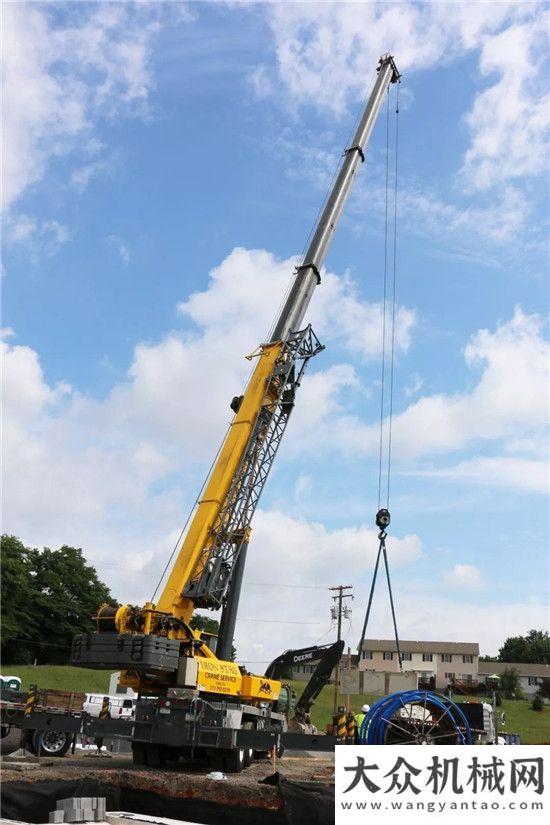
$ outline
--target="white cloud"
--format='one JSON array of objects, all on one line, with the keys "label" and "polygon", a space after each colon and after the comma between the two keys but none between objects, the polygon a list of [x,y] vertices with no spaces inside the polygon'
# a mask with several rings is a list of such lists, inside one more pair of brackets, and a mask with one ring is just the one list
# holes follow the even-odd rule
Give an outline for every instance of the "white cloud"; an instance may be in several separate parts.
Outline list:
[{"label": "white cloud", "polygon": [[[290,104],[307,104],[341,114],[351,99],[361,98],[381,54],[391,51],[404,75],[433,68],[470,52],[479,52],[480,72],[487,85],[478,94],[466,121],[471,133],[471,145],[465,157],[464,172],[470,183],[482,187],[520,175],[537,173],[545,168],[547,105],[544,62],[547,55],[547,21],[544,3],[408,3],[327,3],[280,3],[267,6],[266,15],[274,35],[278,75]],[[265,65],[255,69],[253,77],[262,79],[261,88],[267,94],[273,82]]]},{"label": "white cloud", "polygon": [[511,24],[481,41],[480,69],[482,76],[493,80],[492,84],[479,93],[466,119],[473,140],[464,160],[463,173],[473,187],[483,189],[509,179],[537,174],[546,170],[548,162],[548,114],[550,99],[547,89],[545,64],[548,58],[548,13],[541,13],[520,24]]},{"label": "white cloud", "polygon": [[[13,530],[23,532],[35,542],[50,531],[59,536],[59,524],[71,536],[86,531],[81,518],[83,511],[95,514],[89,535],[98,536],[95,520],[101,513],[107,522],[121,508],[144,508],[151,484],[157,484],[177,468],[193,482],[183,493],[170,485],[150,506],[169,509],[174,497],[191,495],[200,484],[198,467],[203,473],[230,420],[229,402],[241,389],[251,366],[242,356],[263,340],[276,303],[293,267],[293,261],[278,261],[267,252],[238,249],[213,271],[208,289],[192,295],[179,311],[196,324],[196,332],[170,333],[160,342],[138,344],[126,380],[114,385],[105,399],[100,403],[64,388],[49,388],[44,380],[37,353],[29,348],[5,345],[6,383],[6,426],[11,438],[6,444],[5,515]],[[317,416],[339,409],[338,395],[341,389],[357,387],[357,376],[348,364],[336,364],[322,372],[312,373],[304,383],[304,410],[308,410],[309,428]],[[354,293],[351,283],[327,272],[322,287],[343,298],[345,312],[321,302],[317,319],[320,325],[348,344],[347,314],[353,327],[354,317],[369,310]],[[375,354],[376,342],[374,333],[361,345],[366,356]],[[26,412],[27,385],[37,399],[31,414]],[[180,516],[165,522],[165,515],[158,517],[168,535]],[[37,499],[31,515],[28,511],[31,499]],[[380,323],[375,312],[370,323]]]},{"label": "white cloud", "polygon": [[3,11],[4,139],[3,150],[3,206],[8,210],[26,188],[42,179],[51,160],[80,150],[94,139],[94,129],[98,118],[142,114],[152,85],[148,69],[151,40],[158,26],[149,8],[122,4],[79,5],[77,13],[66,17],[62,26],[55,18],[54,10],[45,6],[7,3]]},{"label": "white cloud", "polygon": [[129,248],[127,244],[123,239],[116,235],[109,235],[105,240],[115,249],[123,264],[126,265],[130,262],[131,256]]},{"label": "white cloud", "polygon": [[447,479],[454,481],[472,483],[485,486],[508,488],[530,492],[547,493],[550,485],[547,444],[539,459],[514,456],[475,457],[452,466],[431,470],[419,471],[414,474],[426,477]]},{"label": "white cloud", "polygon": [[24,214],[17,215],[7,215],[4,221],[5,237],[6,243],[14,245],[18,244],[28,252],[33,262],[38,261],[44,255],[49,257],[57,253],[61,246],[68,242],[71,237],[69,229],[66,225],[54,220],[48,220],[40,222],[35,218]]},{"label": "white cloud", "polygon": [[[510,254],[517,258],[517,248],[510,241],[522,235],[522,263],[525,267],[525,250],[541,249],[547,255],[546,231],[533,216],[537,196],[528,180],[544,172],[548,164],[547,15],[545,3],[498,3],[329,2],[323,3],[279,3],[266,6],[266,16],[274,35],[276,68],[264,63],[254,69],[250,80],[261,96],[272,94],[293,112],[301,106],[311,106],[340,119],[363,98],[380,54],[392,52],[404,77],[404,90],[417,73],[431,71],[469,55],[479,63],[479,73],[472,79],[476,89],[471,107],[463,113],[464,125],[470,142],[456,159],[456,176],[449,177],[448,196],[443,184],[418,179],[409,171],[399,177],[399,228],[431,240],[430,254],[493,266],[503,265],[493,250],[506,244]],[[288,130],[277,141],[283,151],[288,143],[301,143],[304,163],[292,168],[290,174],[314,179],[324,189],[327,184],[311,166],[323,155],[324,168],[332,169],[341,146],[334,147],[334,134],[330,138],[330,151],[323,145],[329,133],[315,134],[314,149],[308,149],[307,140],[289,140]],[[375,222],[383,212],[384,185],[377,181],[359,183],[359,197],[354,198],[363,228],[365,208]]]},{"label": "white cloud", "polygon": [[[506,638],[527,633],[530,628],[548,626],[548,606],[527,598],[510,602],[501,602],[486,598],[473,602],[462,592],[454,598],[437,595],[432,588],[429,594],[416,592],[410,585],[397,591],[398,617],[401,639],[428,639],[479,642],[481,652],[486,655],[496,655]],[[392,638],[391,624],[388,617],[373,628],[372,637],[377,638]],[[438,621],[434,627],[434,616]]]},{"label": "white cloud", "polygon": [[446,571],[443,575],[443,580],[446,585],[455,588],[478,589],[482,588],[484,584],[481,572],[476,566],[469,564],[455,564],[452,570]]},{"label": "white cloud", "polygon": [[[229,419],[229,400],[239,391],[249,366],[240,356],[262,339],[273,312],[274,299],[289,269],[266,252],[235,250],[212,274],[209,290],[191,296],[180,310],[197,325],[194,333],[170,334],[161,342],[138,345],[126,380],[114,386],[104,401],[83,397],[64,382],[50,387],[43,374],[37,353],[28,347],[4,343],[4,528],[32,544],[57,546],[66,541],[82,547],[110,583],[115,596],[137,602],[150,596],[207,465]],[[334,529],[272,510],[256,514],[237,638],[241,654],[249,659],[269,659],[286,646],[316,641],[328,628],[328,585],[341,582],[342,570],[352,570],[357,599],[356,616],[362,617],[377,542],[376,531],[361,524]],[[530,370],[538,370],[540,338],[536,320],[519,313],[492,333],[483,331],[474,336],[467,350],[468,363],[483,369],[478,387],[469,396],[487,401],[488,386],[497,385],[502,413],[501,431],[507,418],[527,424],[513,429],[530,433],[531,423],[540,421]],[[319,441],[308,440],[314,430],[340,451],[346,425],[345,393],[360,389],[357,373],[347,364],[335,364],[325,370],[311,373],[301,390],[302,398],[288,439],[296,449],[319,449]],[[408,601],[406,592],[398,594],[402,634],[419,638],[432,635],[434,608],[431,599],[429,610]],[[419,563],[423,554],[421,540],[413,534],[388,540],[392,570]],[[507,374],[490,375],[508,363],[515,377],[519,370],[528,399],[518,412],[502,383]],[[322,286],[343,297],[346,310],[354,319],[361,303],[346,280],[327,273]],[[333,306],[319,305],[318,323],[336,326],[334,334],[345,346],[351,346],[348,323]],[[373,634],[391,635],[387,614],[373,615]],[[261,636],[254,618],[275,619]],[[518,605],[514,615],[527,622],[528,608]],[[446,636],[453,628],[444,618],[438,628]],[[297,486],[298,495],[307,494],[307,479]],[[459,635],[468,637],[475,627],[465,624]],[[250,286],[260,276],[265,289]],[[374,344],[362,344],[367,355]],[[486,633],[496,640],[496,629]],[[491,616],[500,615],[498,605]]]},{"label": "white cloud", "polygon": [[[279,300],[290,284],[298,258],[279,260],[266,251],[235,248],[221,265],[211,272],[208,290],[194,294],[185,302],[179,304],[179,312],[201,326],[207,326],[210,332],[234,334],[236,329],[249,330],[252,351],[255,341],[265,340]],[[321,285],[317,291],[308,316],[317,334],[325,341],[337,340],[352,352],[368,359],[378,356],[381,350],[382,304],[360,300],[355,282],[347,276],[341,277],[323,270]],[[410,336],[416,319],[414,310],[398,306],[396,314],[396,350],[406,351],[410,344]]]},{"label": "white cloud", "polygon": [[27,239],[36,233],[38,227],[36,219],[24,214],[22,214],[4,223],[4,227],[6,234],[6,241],[16,243]]},{"label": "white cloud", "polygon": [[[522,439],[543,438],[548,420],[548,367],[549,345],[542,332],[542,319],[537,315],[527,315],[518,307],[510,320],[499,325],[494,331],[480,330],[473,336],[465,349],[465,362],[471,370],[480,372],[479,380],[470,392],[424,396],[409,406],[393,419],[393,443],[395,457],[410,458],[447,453],[480,443],[516,442]],[[376,449],[378,425],[366,426],[351,415],[340,428],[340,445],[370,451]]]},{"label": "white cloud", "polygon": [[514,437],[547,428],[548,402],[547,398],[549,346],[542,333],[542,319],[536,315],[527,315],[517,308],[511,320],[498,326],[495,331],[481,330],[473,337],[465,350],[465,360],[470,369],[482,369],[479,382],[470,394],[424,397],[396,418],[394,429],[396,444],[403,450],[407,450],[405,442],[414,439],[409,449],[412,455],[456,449],[469,442],[479,439],[489,440]]},{"label": "white cloud", "polygon": [[404,389],[404,393],[406,397],[411,397],[418,394],[424,385],[424,381],[420,374],[415,372],[410,375],[410,382]]},{"label": "white cloud", "polygon": [[[236,636],[237,648],[250,659],[270,660],[284,649],[302,646],[316,641],[329,627],[330,586],[339,583],[354,584],[358,614],[364,609],[367,587],[360,579],[368,576],[373,566],[378,547],[377,530],[363,525],[329,531],[323,524],[290,517],[277,511],[260,511],[256,518],[246,564],[246,575]],[[422,556],[422,544],[416,535],[408,535],[401,538],[391,537],[387,542],[393,570],[409,566]],[[252,617],[276,620],[262,627],[249,622]],[[353,571],[350,582],[342,571]],[[361,623],[358,615],[356,627]]]},{"label": "white cloud", "polygon": [[112,169],[112,164],[104,160],[96,160],[74,168],[71,173],[71,183],[75,190],[80,194],[84,192],[92,179],[101,173],[107,172]]}]

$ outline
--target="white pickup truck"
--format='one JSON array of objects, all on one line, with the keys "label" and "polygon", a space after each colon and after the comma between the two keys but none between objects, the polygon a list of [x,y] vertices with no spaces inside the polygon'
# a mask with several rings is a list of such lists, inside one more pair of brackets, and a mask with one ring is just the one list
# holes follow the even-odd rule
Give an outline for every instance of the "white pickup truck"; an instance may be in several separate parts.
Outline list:
[{"label": "white pickup truck", "polygon": [[123,695],[113,695],[86,693],[82,708],[87,713],[91,716],[98,718],[105,698],[109,698],[109,706],[110,718],[134,718],[136,702],[136,699]]}]

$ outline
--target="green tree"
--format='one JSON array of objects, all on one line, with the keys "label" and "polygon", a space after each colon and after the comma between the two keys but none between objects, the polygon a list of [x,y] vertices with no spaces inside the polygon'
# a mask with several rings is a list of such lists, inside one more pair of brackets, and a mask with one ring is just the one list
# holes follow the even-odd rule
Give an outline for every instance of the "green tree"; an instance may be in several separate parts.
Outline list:
[{"label": "green tree", "polygon": [[516,694],[520,691],[520,675],[518,670],[514,668],[507,668],[501,673],[499,687],[504,693],[505,698],[509,699],[516,698]]},{"label": "green tree", "polygon": [[24,640],[33,640],[36,627],[32,607],[34,596],[34,591],[29,551],[17,537],[8,535],[1,535],[1,624],[2,658],[6,661],[13,661],[16,653],[20,654],[22,663],[30,661],[31,655]]},{"label": "green tree", "polygon": [[[219,621],[203,614],[195,613],[192,617],[189,623],[192,628],[196,630],[201,630],[218,636],[219,631]],[[231,653],[231,661],[234,661],[237,654],[236,649],[232,644]]]},{"label": "green tree", "polygon": [[538,712],[542,712],[544,709],[544,704],[542,698],[537,693],[533,699],[531,706],[532,710]]},{"label": "green tree", "polygon": [[94,568],[87,563],[80,549],[64,546],[58,550],[44,549],[30,549],[14,536],[2,536],[2,655],[5,662],[20,663],[37,658],[40,663],[64,663],[68,661],[72,637],[81,632],[91,632],[94,628],[92,617],[102,602],[112,601],[108,587],[100,581]]},{"label": "green tree", "polygon": [[547,631],[531,629],[526,636],[508,637],[499,651],[499,662],[535,663],[539,664],[550,663],[550,637]]},{"label": "green tree", "polygon": [[53,639],[58,648],[44,644],[40,651],[40,661],[67,661],[72,639],[78,633],[91,632],[94,628],[92,617],[103,602],[113,602],[110,592],[106,585],[99,580],[95,568],[86,562],[81,549],[64,545],[58,551],[47,548],[32,551],[30,556],[34,577],[35,599],[32,609],[40,629],[41,640],[48,642]]},{"label": "green tree", "polygon": [[203,615],[205,614],[194,613],[189,623],[192,628],[196,630],[200,630],[217,635],[219,631],[219,621],[211,617]]},{"label": "green tree", "polygon": [[538,693],[541,697],[545,698],[550,699],[550,678],[544,677],[540,686],[539,685]]}]

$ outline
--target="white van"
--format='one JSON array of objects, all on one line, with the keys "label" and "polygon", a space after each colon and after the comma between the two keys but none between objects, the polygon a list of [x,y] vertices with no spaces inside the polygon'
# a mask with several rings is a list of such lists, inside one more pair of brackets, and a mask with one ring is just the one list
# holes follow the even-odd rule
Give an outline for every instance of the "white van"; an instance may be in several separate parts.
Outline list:
[{"label": "white van", "polygon": [[133,719],[135,714],[136,699],[121,695],[111,695],[86,693],[82,708],[84,712],[88,713],[90,716],[98,718],[102,707],[104,698],[109,698],[109,704],[110,718],[126,718]]}]

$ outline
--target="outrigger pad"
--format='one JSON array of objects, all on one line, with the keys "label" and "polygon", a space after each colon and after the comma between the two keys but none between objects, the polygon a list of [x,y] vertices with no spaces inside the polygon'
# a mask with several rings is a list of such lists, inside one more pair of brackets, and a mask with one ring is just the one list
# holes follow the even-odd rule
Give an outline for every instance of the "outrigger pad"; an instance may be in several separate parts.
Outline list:
[{"label": "outrigger pad", "polygon": [[162,671],[173,672],[177,671],[180,657],[180,641],[154,635],[138,634],[93,633],[76,635],[73,639],[71,653],[71,665],[101,669],[131,669],[141,671]]}]

